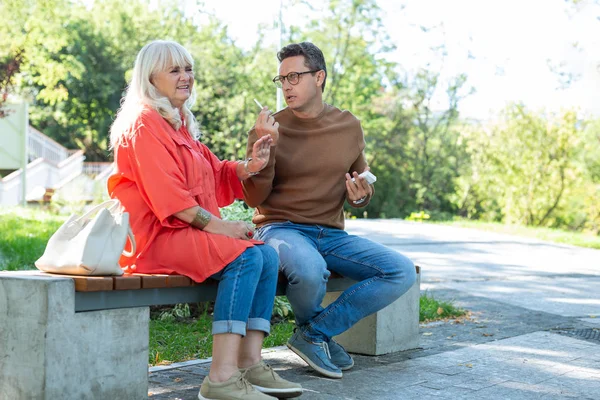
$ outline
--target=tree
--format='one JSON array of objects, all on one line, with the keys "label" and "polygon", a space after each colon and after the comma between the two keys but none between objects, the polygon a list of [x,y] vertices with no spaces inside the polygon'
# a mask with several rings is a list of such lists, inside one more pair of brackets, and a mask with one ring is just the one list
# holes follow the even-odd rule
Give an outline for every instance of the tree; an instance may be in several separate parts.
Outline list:
[{"label": "tree", "polygon": [[108,132],[127,82],[126,73],[131,70],[136,55],[143,45],[155,38],[181,39],[182,43],[198,34],[190,18],[185,18],[176,1],[161,2],[160,7],[152,8],[150,1],[140,0],[128,2],[106,0],[94,2],[90,9],[74,4],[64,13],[69,16],[63,23],[65,27],[60,44],[44,56],[51,60],[68,60],[72,68],[67,68],[59,74],[52,74],[52,80],[47,76],[49,71],[39,68],[31,69],[27,74],[31,79],[24,86],[32,95],[31,122],[47,134],[68,147],[85,149],[87,159],[91,161],[102,161],[110,158]]},{"label": "tree", "polygon": [[203,27],[191,42],[189,48],[197,62],[195,77],[198,100],[193,110],[197,117],[204,135],[202,139],[219,158],[236,159],[245,157],[247,134],[254,124],[258,109],[252,98],[261,99],[262,105],[268,105],[273,109],[275,105],[267,102],[274,89],[271,79],[272,69],[265,67],[270,64],[274,66],[277,61],[271,49],[263,49],[257,45],[249,51],[244,51],[235,46],[227,34],[227,30],[218,21],[214,21]]},{"label": "tree", "polygon": [[462,177],[463,199],[462,207],[470,204],[470,211],[479,216],[502,220],[509,223],[518,223],[536,226],[553,226],[560,225],[560,217],[566,199],[579,187],[581,180],[581,169],[577,162],[581,149],[581,133],[580,122],[574,112],[568,111],[558,115],[546,115],[529,111],[523,105],[513,104],[502,113],[500,121],[486,129],[473,129],[465,132],[465,138],[469,143],[472,164],[469,174]]},{"label": "tree", "polygon": [[458,104],[463,95],[466,76],[460,76],[451,80],[445,88],[447,103],[445,107],[437,110],[432,110],[432,102],[434,95],[440,88],[439,75],[423,69],[411,80],[395,81],[395,90],[389,94],[387,99],[379,102],[380,112],[389,120],[388,127],[384,126],[376,133],[370,135],[370,150],[373,154],[372,165],[385,184],[377,186],[378,194],[370,208],[376,215],[397,216],[405,216],[414,211],[425,210],[435,213],[452,213],[455,209],[451,197],[456,192],[455,181],[468,163],[468,157],[456,126],[458,121]]}]

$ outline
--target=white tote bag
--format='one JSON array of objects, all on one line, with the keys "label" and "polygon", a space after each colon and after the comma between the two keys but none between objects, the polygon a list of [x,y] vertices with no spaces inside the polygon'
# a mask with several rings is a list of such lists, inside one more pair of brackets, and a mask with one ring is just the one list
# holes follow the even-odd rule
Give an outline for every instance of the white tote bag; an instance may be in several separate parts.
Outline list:
[{"label": "white tote bag", "polygon": [[[36,267],[45,272],[76,275],[122,275],[123,271],[118,263],[121,254],[132,256],[135,252],[135,240],[129,224],[129,213],[120,211],[120,202],[116,200],[109,200],[93,208],[82,216],[71,215],[65,223],[52,235],[47,244],[44,254],[35,263]],[[123,251],[128,237],[131,243],[131,252]]]}]

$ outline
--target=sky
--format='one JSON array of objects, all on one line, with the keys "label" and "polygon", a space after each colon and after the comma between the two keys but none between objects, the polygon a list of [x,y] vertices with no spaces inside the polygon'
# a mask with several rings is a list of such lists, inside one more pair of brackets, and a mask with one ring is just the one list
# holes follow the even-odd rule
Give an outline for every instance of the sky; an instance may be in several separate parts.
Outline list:
[{"label": "sky", "polygon": [[[385,29],[398,49],[385,57],[401,64],[404,71],[415,72],[427,65],[441,74],[443,81],[464,72],[468,77],[467,84],[477,90],[461,102],[460,111],[463,116],[486,119],[504,107],[509,102],[522,102],[532,109],[554,111],[566,108],[576,108],[585,114],[600,117],[600,6],[592,0],[585,0],[576,7],[563,0],[377,0],[383,12]],[[318,18],[318,14],[302,6],[286,7],[290,0],[268,0],[236,1],[220,0],[204,0],[205,7],[228,26],[228,32],[237,45],[247,48],[257,41],[258,24],[273,25],[278,18],[280,2],[284,4],[283,25],[300,24],[303,18]],[[274,28],[265,39],[265,45],[272,45],[275,53],[279,39],[278,30]],[[559,75],[551,69],[573,75],[575,79],[568,86],[562,85]],[[444,57],[430,49],[443,43],[448,51]],[[443,107],[444,97],[441,92],[436,99],[436,106]]]}]

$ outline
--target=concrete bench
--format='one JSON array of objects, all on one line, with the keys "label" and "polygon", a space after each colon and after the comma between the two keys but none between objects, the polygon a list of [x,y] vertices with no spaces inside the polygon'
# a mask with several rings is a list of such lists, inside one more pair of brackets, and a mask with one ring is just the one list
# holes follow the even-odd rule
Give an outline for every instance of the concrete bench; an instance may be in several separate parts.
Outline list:
[{"label": "concrete bench", "polygon": [[[137,274],[118,277],[89,277],[46,274],[38,271],[24,271],[12,272],[0,271],[0,399],[22,400],[43,399],[146,399],[148,391],[149,306],[210,301],[216,298],[217,283],[213,281],[196,284],[186,277],[175,275],[147,275]],[[417,266],[418,279],[414,286],[396,302],[380,312],[365,319],[350,330],[337,338],[350,352],[366,354],[383,354],[417,347],[418,335],[420,271]],[[354,284],[353,280],[332,275],[328,283],[326,303],[334,300],[340,292]],[[284,295],[285,281],[279,280],[277,295]]]}]

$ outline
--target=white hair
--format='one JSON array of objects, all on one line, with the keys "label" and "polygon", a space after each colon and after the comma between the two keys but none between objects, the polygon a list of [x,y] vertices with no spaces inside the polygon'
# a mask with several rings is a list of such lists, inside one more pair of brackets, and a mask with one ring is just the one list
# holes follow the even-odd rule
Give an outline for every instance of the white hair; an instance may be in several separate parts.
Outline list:
[{"label": "white hair", "polygon": [[[180,128],[183,122],[180,114],[180,110],[172,106],[169,99],[160,93],[151,82],[152,75],[158,72],[166,71],[174,66],[182,68],[193,67],[194,63],[190,53],[180,44],[172,41],[156,40],[144,46],[137,55],[133,70],[132,77],[110,130],[110,142],[113,149],[125,139],[130,137],[135,133],[133,125],[146,105],[157,111],[176,131]],[[196,99],[195,89],[183,105],[181,109],[188,130],[194,139],[198,139],[200,135],[196,120],[190,110]]]}]

